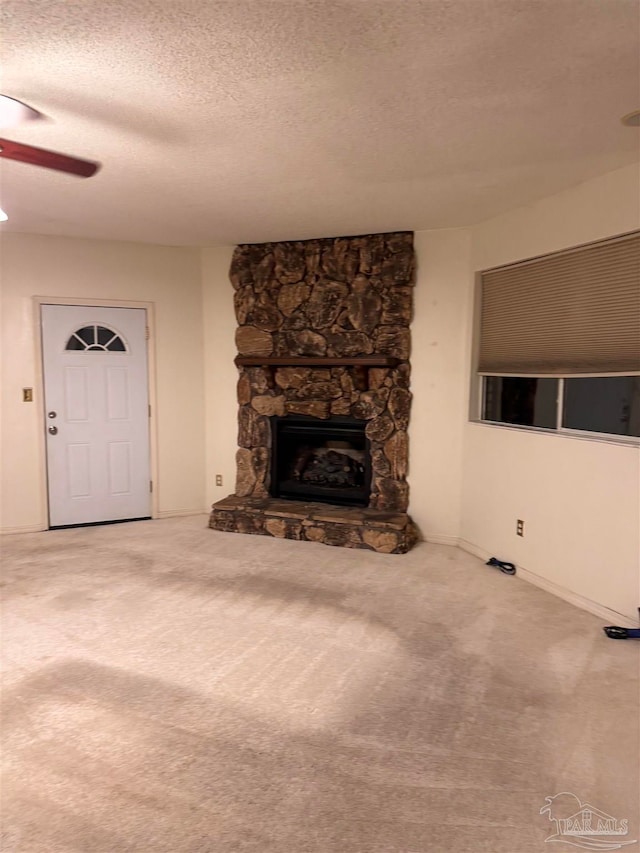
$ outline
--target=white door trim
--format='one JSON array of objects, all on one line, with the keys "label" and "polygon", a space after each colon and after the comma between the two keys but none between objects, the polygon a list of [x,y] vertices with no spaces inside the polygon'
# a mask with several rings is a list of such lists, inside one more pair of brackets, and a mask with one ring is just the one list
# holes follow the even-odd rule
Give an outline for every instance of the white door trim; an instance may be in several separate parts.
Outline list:
[{"label": "white door trim", "polygon": [[[92,298],[32,296],[35,349],[35,385],[38,423],[45,424],[44,376],[41,323],[41,308],[42,304],[118,308],[137,308],[146,310],[147,322],[149,332],[147,343],[148,386],[151,411],[149,420],[150,466],[153,489],[151,495],[151,518],[159,518],[158,497],[157,389],[156,384],[155,332],[155,303],[139,301],[125,300],[96,299]],[[45,432],[41,428],[38,432],[38,459],[41,527],[40,531],[49,529],[49,517],[47,475],[46,439]]]}]

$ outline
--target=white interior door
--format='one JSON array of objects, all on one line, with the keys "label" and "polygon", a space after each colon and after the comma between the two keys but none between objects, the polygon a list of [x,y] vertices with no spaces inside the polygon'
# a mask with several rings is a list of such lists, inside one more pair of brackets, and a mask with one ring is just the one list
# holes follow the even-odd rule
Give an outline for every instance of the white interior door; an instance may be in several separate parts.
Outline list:
[{"label": "white interior door", "polygon": [[150,466],[146,310],[82,306],[42,305],[41,310],[45,400],[45,419],[49,505],[49,522],[51,527],[150,517]]}]

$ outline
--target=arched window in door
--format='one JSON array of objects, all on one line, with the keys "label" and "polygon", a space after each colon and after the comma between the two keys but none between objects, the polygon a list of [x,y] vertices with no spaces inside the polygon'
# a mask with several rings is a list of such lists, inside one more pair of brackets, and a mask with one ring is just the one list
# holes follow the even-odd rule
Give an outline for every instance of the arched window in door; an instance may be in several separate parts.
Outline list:
[{"label": "arched window in door", "polygon": [[81,327],[73,333],[67,342],[64,350],[71,351],[104,351],[127,352],[127,347],[120,335],[114,330],[105,326],[94,324]]}]

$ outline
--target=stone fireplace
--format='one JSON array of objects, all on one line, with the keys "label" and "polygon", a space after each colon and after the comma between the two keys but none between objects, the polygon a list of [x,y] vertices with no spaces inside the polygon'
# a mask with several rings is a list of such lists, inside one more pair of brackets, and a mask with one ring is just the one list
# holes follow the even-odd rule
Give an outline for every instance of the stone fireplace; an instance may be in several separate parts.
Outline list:
[{"label": "stone fireplace", "polygon": [[238,327],[236,331],[239,417],[236,492],[213,506],[209,526],[218,530],[263,534],[403,554],[415,543],[416,531],[408,515],[408,428],[411,398],[409,358],[414,276],[413,236],[411,231],[355,237],[237,246],[230,269]]}]

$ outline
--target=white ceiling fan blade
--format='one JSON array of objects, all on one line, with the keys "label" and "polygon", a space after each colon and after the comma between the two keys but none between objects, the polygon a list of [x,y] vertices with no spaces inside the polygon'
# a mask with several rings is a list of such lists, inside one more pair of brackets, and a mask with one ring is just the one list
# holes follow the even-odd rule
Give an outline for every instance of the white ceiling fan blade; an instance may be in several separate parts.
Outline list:
[{"label": "white ceiling fan blade", "polygon": [[38,111],[20,101],[5,95],[0,95],[0,128],[12,127],[24,121],[41,119],[44,116]]}]

